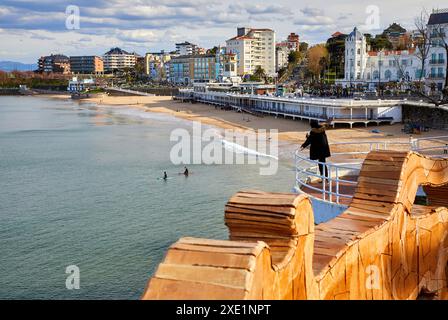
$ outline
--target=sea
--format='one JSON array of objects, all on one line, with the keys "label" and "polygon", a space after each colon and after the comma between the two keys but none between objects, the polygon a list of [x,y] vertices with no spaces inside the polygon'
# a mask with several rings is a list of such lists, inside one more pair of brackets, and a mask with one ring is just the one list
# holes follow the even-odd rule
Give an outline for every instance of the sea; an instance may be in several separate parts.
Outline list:
[{"label": "sea", "polygon": [[[188,165],[190,176],[182,176],[184,165],[171,162],[170,154],[177,142],[170,138],[174,130],[183,129],[193,134],[192,122],[163,114],[143,111],[124,106],[101,106],[77,101],[25,96],[1,96],[0,101],[0,299],[138,299],[170,245],[183,236],[219,239],[228,239],[228,231],[224,223],[224,207],[229,198],[239,190],[252,189],[267,191],[291,192],[295,178],[292,149],[282,149],[278,162],[278,169],[274,175],[260,175],[260,164],[198,164]],[[222,140],[223,153],[247,152],[247,148]],[[160,179],[166,170],[169,180]],[[79,286],[73,283],[74,274],[79,280]],[[260,158],[269,155],[257,154]]]}]

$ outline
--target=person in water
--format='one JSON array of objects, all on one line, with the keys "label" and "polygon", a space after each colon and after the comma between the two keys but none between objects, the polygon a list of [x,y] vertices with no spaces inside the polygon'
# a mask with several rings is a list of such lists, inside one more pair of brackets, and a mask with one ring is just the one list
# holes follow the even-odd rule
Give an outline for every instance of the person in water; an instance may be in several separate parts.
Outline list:
[{"label": "person in water", "polygon": [[302,150],[310,145],[310,160],[317,160],[320,162],[319,167],[320,175],[324,177],[324,166],[325,168],[325,177],[328,177],[328,171],[327,166],[323,164],[326,162],[326,158],[330,157],[331,155],[327,137],[325,131],[324,127],[319,124],[317,120],[313,120],[310,122],[311,130],[307,135],[307,139],[301,146],[301,150]]},{"label": "person in water", "polygon": [[187,167],[184,167],[184,175],[187,176],[189,175],[189,171],[188,171]]},{"label": "person in water", "polygon": [[166,171],[164,171],[164,174],[163,179],[166,180],[167,180],[168,177]]}]

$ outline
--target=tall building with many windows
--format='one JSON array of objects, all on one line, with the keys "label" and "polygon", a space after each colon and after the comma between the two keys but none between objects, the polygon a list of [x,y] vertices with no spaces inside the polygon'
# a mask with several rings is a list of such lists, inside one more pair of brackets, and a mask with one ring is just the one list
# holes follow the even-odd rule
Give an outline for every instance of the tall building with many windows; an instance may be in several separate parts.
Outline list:
[{"label": "tall building with many windows", "polygon": [[103,55],[104,71],[111,72],[117,70],[121,70],[127,68],[134,68],[136,63],[136,55],[133,53],[129,53],[117,47],[107,52]]},{"label": "tall building with many windows", "polygon": [[196,81],[213,81],[217,80],[216,65],[216,55],[212,54],[203,54],[201,55],[185,55],[172,58],[170,62],[170,67],[169,78],[171,83],[176,84],[189,85]]},{"label": "tall building with many windows", "polygon": [[238,75],[243,76],[247,74],[253,74],[258,66],[264,69],[268,76],[276,76],[276,59],[275,32],[270,29],[256,29],[242,27],[244,28],[237,28],[237,36],[226,41],[226,49],[228,53],[236,54],[238,63]]},{"label": "tall building with many windows", "polygon": [[97,56],[70,56],[70,68],[72,73],[79,74],[96,74],[104,72],[103,61],[101,57]]},{"label": "tall building with many windows", "polygon": [[188,55],[203,54],[205,53],[203,48],[201,48],[195,44],[186,41],[181,43],[176,43],[176,53],[179,55]]},{"label": "tall building with many windows", "polygon": [[427,86],[435,88],[440,91],[446,86],[447,76],[447,53],[444,47],[448,42],[448,9],[442,9],[440,10],[433,10],[432,14],[431,14],[427,25],[430,37],[430,43],[429,54],[426,63],[426,82]]},{"label": "tall building with many windows", "polygon": [[67,56],[60,54],[52,54],[48,56],[43,56],[38,59],[38,71],[48,73],[55,73],[70,74],[70,60]]}]

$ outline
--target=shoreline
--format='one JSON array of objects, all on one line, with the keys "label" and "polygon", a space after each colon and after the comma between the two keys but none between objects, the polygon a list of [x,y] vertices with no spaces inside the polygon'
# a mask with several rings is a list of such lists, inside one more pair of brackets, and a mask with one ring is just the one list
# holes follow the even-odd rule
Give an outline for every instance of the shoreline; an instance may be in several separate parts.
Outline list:
[{"label": "shoreline", "polygon": [[[76,100],[82,103],[94,103],[99,106],[104,105],[111,107],[117,106],[133,108],[146,112],[152,112],[164,114],[190,121],[196,121],[222,129],[245,130],[256,131],[260,129],[270,130],[277,129],[279,142],[287,146],[293,144],[297,147],[306,140],[306,135],[310,130],[308,122],[304,121],[280,118],[276,118],[272,116],[258,117],[229,110],[222,110],[209,105],[198,103],[184,103],[172,100],[170,96],[108,96],[104,97],[87,98]],[[402,132],[403,124],[386,125],[348,128],[344,127],[334,129],[328,128],[326,132],[333,152],[366,151],[366,146],[359,145],[360,142],[381,142],[396,143],[396,150],[403,150],[403,144],[408,143],[411,135]],[[446,131],[434,129],[413,137],[420,138],[432,136],[448,135]],[[57,99],[70,99],[70,95],[48,95],[39,95],[39,96]],[[335,145],[335,143],[348,143],[348,145]],[[424,146],[431,146],[430,142],[425,142]],[[375,128],[379,133],[372,132]]]}]

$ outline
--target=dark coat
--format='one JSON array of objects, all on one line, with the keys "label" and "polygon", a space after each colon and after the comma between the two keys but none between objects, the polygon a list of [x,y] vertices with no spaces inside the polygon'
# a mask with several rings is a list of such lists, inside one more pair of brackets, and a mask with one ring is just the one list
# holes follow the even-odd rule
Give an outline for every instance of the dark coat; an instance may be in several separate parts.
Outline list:
[{"label": "dark coat", "polygon": [[306,148],[310,144],[310,160],[316,160],[323,159],[331,156],[328,142],[324,127],[319,128],[312,128],[306,140],[302,145],[302,148]]}]

